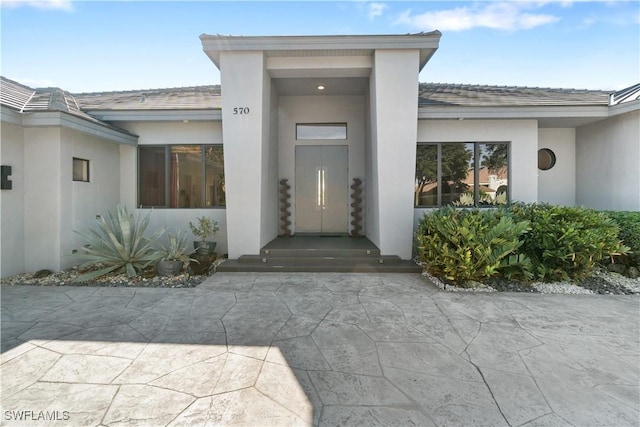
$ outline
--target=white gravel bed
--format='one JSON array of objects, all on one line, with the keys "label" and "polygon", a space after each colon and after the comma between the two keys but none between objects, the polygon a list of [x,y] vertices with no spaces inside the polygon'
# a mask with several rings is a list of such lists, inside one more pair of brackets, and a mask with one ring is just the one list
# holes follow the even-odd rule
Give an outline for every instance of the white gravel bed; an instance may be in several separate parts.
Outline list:
[{"label": "white gravel bed", "polygon": [[473,282],[471,287],[459,287],[445,282],[439,278],[432,275],[423,270],[423,275],[442,290],[450,292],[495,292],[504,291],[527,292],[535,292],[549,294],[635,294],[640,295],[640,278],[634,279],[623,276],[617,273],[608,272],[604,269],[598,269],[590,279],[585,281],[582,287],[578,284],[570,282],[555,282],[551,283],[541,282],[535,282],[525,286],[514,286],[513,289],[509,289],[514,282],[508,283],[508,288],[504,286],[504,279],[501,290],[494,288],[489,285],[477,282]]},{"label": "white gravel bed", "polygon": [[629,290],[635,294],[640,294],[640,278],[633,279],[614,272],[597,272],[595,276],[600,276],[604,277],[607,281],[611,283],[625,288]]},{"label": "white gravel bed", "polygon": [[[494,280],[488,284],[476,282],[471,282],[469,287],[463,287],[452,285],[424,271],[423,275],[443,291],[454,292],[534,292],[552,294],[633,294],[640,295],[640,278],[633,279],[600,268],[591,277],[586,279],[580,284],[565,282],[558,282],[550,283],[536,282],[531,284],[501,280]],[[169,287],[173,288],[194,287],[205,280],[207,276],[191,276],[186,274],[170,277],[137,278],[129,279],[124,275],[108,276],[83,284],[74,283],[79,273],[76,269],[71,269],[35,279],[32,274],[24,274],[2,279],[0,283],[4,285],[27,285],[50,286],[78,285],[85,286],[121,286],[144,287]]]},{"label": "white gravel bed", "polygon": [[594,294],[594,292],[574,284],[563,282],[551,283],[537,282],[532,284],[535,289],[540,293],[567,294]]},{"label": "white gravel bed", "polygon": [[491,287],[481,283],[477,283],[477,287],[471,287],[467,288],[451,285],[446,283],[437,277],[433,276],[424,269],[422,274],[426,277],[439,288],[442,290],[452,292],[497,292],[497,290]]}]

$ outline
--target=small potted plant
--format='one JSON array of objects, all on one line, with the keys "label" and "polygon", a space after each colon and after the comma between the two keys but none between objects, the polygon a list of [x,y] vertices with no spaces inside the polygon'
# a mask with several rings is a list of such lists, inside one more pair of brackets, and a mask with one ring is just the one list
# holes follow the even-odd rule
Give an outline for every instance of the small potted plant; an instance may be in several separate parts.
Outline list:
[{"label": "small potted plant", "polygon": [[196,223],[190,221],[189,226],[193,235],[201,239],[194,242],[194,248],[199,255],[213,255],[217,242],[207,240],[208,237],[213,236],[219,231],[218,222],[205,216],[196,218]]},{"label": "small potted plant", "polygon": [[183,270],[185,263],[189,263],[190,261],[194,261],[189,255],[187,247],[187,235],[179,230],[177,233],[167,233],[168,237],[167,244],[160,249],[159,251],[162,257],[156,264],[156,271],[159,276],[173,276],[178,274]]}]

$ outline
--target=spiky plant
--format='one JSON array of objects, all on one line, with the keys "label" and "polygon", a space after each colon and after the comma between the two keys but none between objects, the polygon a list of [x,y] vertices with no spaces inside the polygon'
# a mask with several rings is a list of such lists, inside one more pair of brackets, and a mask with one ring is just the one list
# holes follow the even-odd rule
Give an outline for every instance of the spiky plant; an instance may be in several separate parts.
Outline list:
[{"label": "spiky plant", "polygon": [[167,244],[160,247],[161,259],[169,261],[181,261],[187,263],[195,260],[190,257],[191,252],[187,246],[187,235],[185,231],[178,229],[176,233],[167,232]]},{"label": "spiky plant", "polygon": [[88,244],[83,248],[84,253],[71,256],[87,261],[79,267],[84,268],[96,265],[102,265],[100,269],[90,272],[79,277],[77,281],[88,281],[112,272],[125,272],[128,277],[134,277],[142,270],[162,257],[162,253],[156,250],[153,246],[154,242],[163,234],[164,230],[159,230],[150,237],[145,237],[145,232],[150,222],[150,211],[143,218],[139,215],[136,217],[128,211],[127,207],[119,204],[114,212],[110,211],[96,220],[97,229],[90,229],[88,233],[74,231]]}]

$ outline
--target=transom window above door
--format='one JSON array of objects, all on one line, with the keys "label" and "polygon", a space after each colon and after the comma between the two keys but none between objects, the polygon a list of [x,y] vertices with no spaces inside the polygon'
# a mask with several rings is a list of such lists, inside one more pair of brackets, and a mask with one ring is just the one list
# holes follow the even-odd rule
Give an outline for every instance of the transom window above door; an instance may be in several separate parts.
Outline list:
[{"label": "transom window above door", "polygon": [[296,126],[296,140],[347,140],[347,123],[298,123]]}]

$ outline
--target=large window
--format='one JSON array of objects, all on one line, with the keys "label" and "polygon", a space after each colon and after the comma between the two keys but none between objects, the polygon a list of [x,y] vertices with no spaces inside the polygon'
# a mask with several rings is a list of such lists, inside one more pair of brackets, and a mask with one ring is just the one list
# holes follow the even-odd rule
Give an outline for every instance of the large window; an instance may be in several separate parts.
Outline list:
[{"label": "large window", "polygon": [[505,142],[479,143],[475,141],[465,143],[418,143],[417,150],[414,201],[414,207],[436,207],[448,205],[461,206],[492,206],[508,203],[509,144]]},{"label": "large window", "polygon": [[225,193],[223,151],[223,147],[219,145],[213,146],[189,145],[172,145],[168,146],[139,146],[138,191],[138,204],[145,207],[194,208],[225,207]]}]

